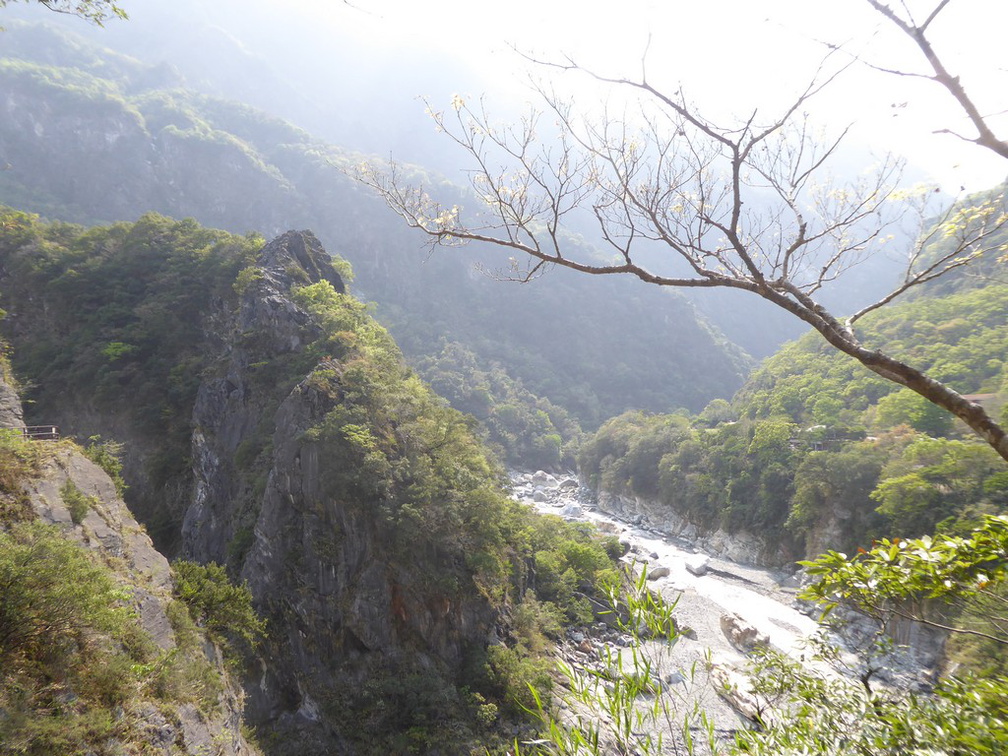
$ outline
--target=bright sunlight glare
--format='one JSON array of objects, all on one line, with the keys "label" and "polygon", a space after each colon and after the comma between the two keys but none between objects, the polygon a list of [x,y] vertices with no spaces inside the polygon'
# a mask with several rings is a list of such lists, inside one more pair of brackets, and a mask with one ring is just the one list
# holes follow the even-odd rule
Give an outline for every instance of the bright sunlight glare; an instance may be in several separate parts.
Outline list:
[{"label": "bright sunlight glare", "polygon": [[[497,4],[444,0],[355,0],[338,4],[321,0],[295,0],[316,7],[320,22],[332,25],[335,33],[367,41],[377,56],[391,49],[397,53],[453,55],[485,88],[467,95],[485,95],[491,111],[495,100],[529,98],[528,77],[541,79],[555,73],[526,59],[554,62],[572,61],[604,76],[638,78],[646,71],[647,79],[671,93],[678,89],[717,119],[748,117],[755,110],[772,116],[808,84],[831,46],[841,46],[826,64],[833,71],[857,57],[876,66],[917,73],[928,72],[919,50],[861,0],[824,3],[804,0],[710,0],[702,4],[690,1],[623,0],[620,4],[588,4],[571,0],[518,0]],[[953,135],[934,133],[944,129],[971,134],[948,94],[929,81],[883,73],[855,62],[821,95],[808,104],[812,117],[827,127],[854,124],[852,143],[876,153],[897,152],[907,156],[915,173],[941,183],[951,192],[982,189],[1005,178],[1001,162]],[[1008,25],[1008,3],[968,0],[948,7],[929,30],[941,54],[996,125],[1008,126],[1002,98],[1008,83],[999,36]],[[583,108],[612,97],[587,79],[565,76],[562,81]],[[936,3],[906,2],[917,17],[925,16]]]}]

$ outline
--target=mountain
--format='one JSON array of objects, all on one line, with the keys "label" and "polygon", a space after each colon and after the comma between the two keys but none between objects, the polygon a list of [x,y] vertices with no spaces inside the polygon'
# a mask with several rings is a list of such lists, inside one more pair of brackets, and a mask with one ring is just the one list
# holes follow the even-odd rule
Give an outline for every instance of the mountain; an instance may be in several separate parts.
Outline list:
[{"label": "mountain", "polygon": [[68,441],[23,439],[20,399],[10,382],[10,366],[0,359],[0,580],[4,587],[4,609],[0,616],[0,749],[5,753],[39,754],[101,752],[204,754],[211,745],[220,756],[253,756],[260,753],[240,729],[244,696],[224,662],[222,643],[195,625],[190,609],[178,596],[176,579],[169,564],[130,513],[110,476],[90,458],[96,455]]},{"label": "mountain", "polygon": [[[529,109],[544,106],[523,73],[525,61],[519,53],[497,53],[491,65],[473,68],[473,58],[464,52],[472,40],[443,40],[436,36],[425,38],[421,29],[398,37],[392,8],[293,0],[280,7],[265,0],[219,0],[211,5],[193,0],[177,0],[171,3],[149,3],[133,9],[130,21],[92,29],[71,19],[46,19],[101,46],[143,62],[157,77],[170,72],[195,93],[242,102],[288,121],[322,139],[355,153],[394,157],[399,163],[421,164],[428,173],[452,177],[451,181],[467,183],[467,155],[435,128],[425,110],[445,108],[455,94],[484,101],[493,123],[519,123]],[[687,291],[683,294],[708,322],[758,360],[770,355],[778,346],[804,332],[806,326],[773,306],[746,293],[721,290]],[[903,273],[901,259],[887,253],[913,241],[895,225],[886,231],[896,236],[862,263],[846,271],[842,285],[827,285],[816,296],[837,313],[851,313],[889,292]],[[875,163],[877,145],[842,145],[831,162],[832,180],[839,186],[855,182],[863,167]],[[604,247],[592,213],[564,218],[572,232]],[[13,56],[58,66],[60,55],[39,56],[39,42],[27,47],[15,42]],[[7,14],[38,22],[39,13],[9,8]],[[909,183],[924,179],[909,165],[904,180]],[[509,15],[509,9],[502,7],[482,19]],[[745,200],[751,211],[761,202],[758,194]],[[491,268],[507,267],[498,260]],[[332,248],[334,239],[322,238]]]},{"label": "mountain", "polygon": [[[525,286],[503,284],[478,270],[506,268],[508,262],[476,248],[463,255],[423,255],[419,240],[341,171],[361,157],[322,143],[289,124],[246,106],[172,87],[172,71],[144,65],[56,31],[12,25],[5,34],[7,58],[0,65],[6,115],[0,127],[0,154],[8,169],[0,173],[0,201],[53,218],[86,223],[134,218],[150,210],[241,233],[254,228],[268,235],[290,228],[312,228],[325,245],[354,264],[359,295],[376,303],[376,311],[410,358],[439,355],[445,342],[457,342],[474,353],[484,371],[497,363],[531,392],[569,411],[582,425],[593,428],[608,416],[636,407],[661,412],[680,407],[698,411],[713,397],[731,395],[748,367],[747,358],[702,321],[691,306],[678,294],[611,277],[582,277],[559,269]],[[413,167],[416,179],[466,201],[467,194],[440,178]]]},{"label": "mountain", "polygon": [[[729,403],[717,399],[697,416],[628,414],[610,420],[583,444],[578,456],[582,475],[618,510],[632,516],[644,516],[667,531],[686,533],[705,541],[708,548],[748,561],[784,563],[814,556],[829,548],[851,552],[883,537],[912,537],[941,530],[966,531],[983,514],[1004,511],[1008,481],[1000,457],[950,414],[834,350],[818,334],[810,333],[787,345],[763,362]],[[991,250],[971,264],[916,290],[857,322],[859,339],[919,368],[979,402],[1001,423],[1008,421],[1008,320],[1008,287],[1003,280],[1003,249],[1008,233],[1003,227],[983,242]],[[1005,185],[965,201],[957,211],[974,215],[990,197],[1004,196]],[[935,256],[948,241],[938,233],[924,255]]]},{"label": "mountain", "polygon": [[[336,261],[310,232],[288,232],[268,243],[150,214],[133,223],[85,229],[6,210],[0,216],[0,291],[15,372],[29,387],[33,413],[109,454],[107,438],[121,443],[125,499],[163,553],[205,566],[224,565],[265,621],[266,635],[238,666],[245,690],[245,714],[269,754],[386,753],[415,749],[452,753],[509,738],[531,702],[526,683],[545,684],[544,633],[558,634],[564,622],[591,622],[599,581],[615,579],[609,545],[582,529],[539,517],[504,494],[504,477],[472,433],[472,420],[445,406],[406,365],[390,336],[347,291]],[[207,586],[196,597],[218,595]]]}]

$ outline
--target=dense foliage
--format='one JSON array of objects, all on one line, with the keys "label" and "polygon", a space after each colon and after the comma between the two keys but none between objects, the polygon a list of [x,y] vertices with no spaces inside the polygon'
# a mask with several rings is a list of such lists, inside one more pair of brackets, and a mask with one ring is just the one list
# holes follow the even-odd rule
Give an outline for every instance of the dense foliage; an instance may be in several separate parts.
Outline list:
[{"label": "dense foliage", "polygon": [[580,425],[567,411],[547,399],[533,395],[520,381],[512,378],[500,363],[494,363],[486,370],[473,352],[457,342],[445,342],[439,354],[414,360],[416,368],[426,382],[455,408],[476,418],[480,423],[486,441],[508,465],[533,469],[554,469],[574,466],[572,451],[581,435]]},{"label": "dense foliage", "polygon": [[[739,415],[751,417],[784,416],[803,426],[820,424],[835,427],[891,427],[903,423],[933,435],[953,431],[952,417],[936,408],[932,409],[922,398],[871,373],[852,360],[839,355],[815,333],[790,344],[768,360],[751,377],[734,401]],[[1008,308],[1008,287],[994,284],[937,298],[925,297],[881,310],[860,325],[868,342],[886,344],[887,352],[926,371],[936,379],[945,382],[964,395],[1003,392],[1008,373],[1004,359],[1008,351],[1008,335],[1004,315]]]},{"label": "dense foliage", "polygon": [[[291,264],[282,274],[300,283],[288,293],[298,312],[298,349],[270,351],[271,334],[249,331],[236,336],[260,423],[233,452],[240,525],[225,556],[232,570],[241,570],[272,461],[273,417],[287,396],[306,396],[311,406],[325,406],[324,416],[296,442],[316,446],[322,461],[318,478],[329,505],[355,513],[387,551],[384,564],[451,602],[480,604],[499,616],[500,644],[469,650],[464,678],[454,679],[438,668],[405,659],[371,671],[366,689],[329,702],[363,746],[395,751],[408,747],[427,749],[500,737],[501,719],[523,718],[530,682],[548,683],[547,638],[558,635],[565,623],[592,621],[592,598],[620,580],[611,560],[616,551],[588,530],[536,515],[504,494],[505,477],[480,442],[472,418],[449,407],[405,363],[391,335],[370,316],[368,307],[324,280],[313,284]],[[17,371],[32,381],[33,410],[87,421],[88,454],[115,477],[168,544],[177,541],[181,515],[149,492],[180,492],[185,505],[193,405],[201,379],[217,376],[231,353],[221,345],[229,320],[267,275],[254,262],[260,239],[207,230],[195,223],[148,215],[136,223],[86,230],[7,211],[0,218],[0,255],[5,275],[2,284]],[[230,582],[223,567],[176,562],[177,595],[212,637],[245,652],[262,633],[247,590]],[[312,557],[326,564],[343,532],[319,533]],[[69,485],[62,495],[77,519],[85,519],[92,504]],[[128,433],[125,446],[93,436],[93,430]],[[26,459],[12,439],[12,465]],[[179,627],[192,620],[180,609]]]},{"label": "dense foliage", "polygon": [[253,646],[265,631],[264,623],[256,614],[252,606],[252,597],[247,585],[232,583],[222,566],[215,563],[204,565],[179,559],[172,567],[175,596],[187,606],[190,614],[208,633],[215,642],[230,647],[238,641]]},{"label": "dense foliage", "polygon": [[37,523],[15,523],[0,532],[0,708],[0,753],[36,755],[97,753],[109,747],[132,748],[131,753],[156,753],[145,729],[145,707],[193,704],[206,713],[216,708],[222,684],[219,672],[205,659],[201,637],[181,605],[168,606],[177,645],[173,650],[159,649],[140,625],[126,589],[111,569],[55,528]]},{"label": "dense foliage", "polygon": [[[530,454],[524,465],[539,466],[534,460],[556,458],[554,432],[536,416],[542,409],[564,437],[554,412],[541,406],[547,399],[593,429],[611,415],[635,407],[667,412],[683,406],[696,411],[714,396],[727,396],[740,384],[747,360],[698,322],[692,309],[679,295],[635,287],[631,281],[584,279],[558,271],[527,286],[507,285],[475,271],[505,268],[508,261],[480,255],[424,257],[415,238],[389,221],[384,208],[360,192],[340,170],[356,158],[258,110],[187,91],[167,70],[152,69],[97,49],[68,35],[27,27],[10,34],[9,57],[0,64],[0,77],[19,103],[19,127],[0,131],[0,149],[20,155],[14,170],[0,173],[0,202],[80,223],[133,217],[151,209],[239,232],[252,228],[312,228],[328,247],[349,258],[359,275],[360,290],[377,303],[376,313],[411,359],[440,355],[443,340],[459,343],[474,354],[481,372],[504,371],[533,395],[518,404],[512,391],[492,391],[492,402],[505,404],[498,434],[507,454]],[[68,129],[68,138],[34,139],[32,112],[47,107],[46,129],[51,136]],[[423,175],[424,183],[461,197],[458,188],[437,177]],[[114,147],[101,143],[109,129],[119,135]],[[440,356],[438,371],[446,374],[452,360]],[[530,435],[512,443],[509,436],[527,430]],[[69,120],[88,113],[88,126]],[[625,338],[628,333],[648,333],[648,339]]]},{"label": "dense foliage", "polygon": [[41,458],[39,449],[24,438],[20,431],[11,429],[0,429],[0,520],[6,522],[24,519],[29,519],[31,515],[21,483],[36,472]]},{"label": "dense foliage", "polygon": [[[193,221],[176,221],[150,214],[135,223],[86,230],[76,226],[43,223],[33,216],[4,208],[0,213],[0,257],[4,272],[0,285],[10,315],[3,325],[15,344],[15,371],[30,378],[25,395],[30,415],[45,423],[57,418],[64,431],[89,437],[99,428],[108,435],[128,427],[130,439],[139,444],[126,450],[126,462],[133,461],[133,474],[146,481],[140,498],[126,496],[161,544],[172,544],[173,521],[179,516],[178,503],[168,499],[187,477],[191,412],[201,375],[213,355],[203,321],[220,303],[235,299],[232,282],[263,243],[257,236],[239,237],[201,227]],[[122,493],[126,493],[113,446],[94,437],[89,445],[91,456],[111,473]],[[82,405],[100,411],[115,406],[125,413],[118,422],[93,418],[88,427],[77,427],[82,421]]]},{"label": "dense foliage", "polygon": [[[631,413],[612,419],[582,445],[578,459],[583,474],[596,487],[615,493],[634,494],[664,503],[704,529],[748,530],[766,538],[771,546],[785,545],[793,556],[812,555],[827,547],[853,550],[885,535],[905,537],[975,525],[980,514],[1001,512],[1006,503],[1003,463],[992,450],[974,440],[952,417],[911,392],[879,378],[811,334],[781,350],[756,371],[732,403],[716,401],[694,418]],[[1003,359],[1008,349],[1008,287],[969,288],[941,298],[922,297],[873,314],[862,326],[874,342],[889,344],[892,352],[922,367],[966,394],[980,394],[996,413],[1008,394],[1008,369]]]},{"label": "dense foliage", "polygon": [[[620,582],[610,553],[589,528],[570,526],[557,519],[540,517],[505,496],[502,473],[492,464],[473,431],[471,420],[443,403],[402,361],[400,353],[386,331],[367,315],[361,304],[323,281],[297,290],[295,298],[323,328],[323,334],[308,350],[325,357],[298,390],[317,392],[334,403],[321,422],[306,434],[306,441],[318,444],[328,464],[321,476],[327,495],[342,506],[372,514],[390,545],[390,565],[424,565],[421,575],[444,595],[462,597],[475,587],[493,604],[509,608],[510,639],[481,653],[466,684],[487,701],[499,701],[517,715],[528,701],[528,683],[548,684],[545,636],[556,636],[564,624],[590,622],[594,614],[587,597],[604,595],[607,586]],[[375,721],[375,729],[409,723],[429,747],[448,744],[441,737],[464,738],[457,716],[472,707],[446,692],[446,710],[441,712],[441,736],[422,717],[428,698],[402,701],[392,721]],[[368,698],[346,701],[346,707],[364,717]],[[417,675],[419,670],[400,669],[398,674]]]},{"label": "dense foliage", "polygon": [[[752,690],[765,701],[766,715],[761,728],[740,734],[737,750],[746,754],[828,753],[837,754],[942,753],[988,755],[1001,754],[1008,745],[1008,676],[985,669],[983,677],[957,671],[942,678],[931,693],[915,694],[876,682],[870,671],[859,681],[813,670],[773,653],[766,653],[750,669]],[[1008,644],[1008,628],[1004,623],[1005,585],[1008,574],[1008,517],[989,517],[967,536],[885,540],[850,557],[831,551],[806,565],[813,580],[803,595],[830,610],[840,604],[854,607],[876,620],[881,640],[886,625],[899,616],[949,629],[955,637],[983,635],[994,659],[1002,659]],[[837,651],[826,646],[825,653],[835,655]]]}]

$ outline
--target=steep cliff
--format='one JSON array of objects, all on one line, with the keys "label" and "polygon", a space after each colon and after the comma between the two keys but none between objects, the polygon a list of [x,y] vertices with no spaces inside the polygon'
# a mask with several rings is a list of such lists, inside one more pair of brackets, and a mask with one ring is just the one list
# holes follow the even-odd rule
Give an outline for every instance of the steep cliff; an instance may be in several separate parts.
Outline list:
[{"label": "steep cliff", "polygon": [[[225,670],[218,649],[195,628],[184,607],[174,599],[170,566],[125,506],[108,474],[87,458],[72,442],[25,441],[9,436],[0,447],[0,465],[4,470],[0,496],[16,498],[19,508],[0,507],[0,580],[4,587],[5,607],[0,624],[0,752],[43,754],[62,753],[189,755],[252,756],[260,752],[247,741],[241,729],[244,696]],[[11,414],[0,417],[0,427],[18,427],[16,393],[0,373],[1,406]],[[28,462],[14,480],[9,474],[16,459]],[[38,630],[45,652],[31,636]]]},{"label": "steep cliff", "polygon": [[[440,541],[440,528],[406,534],[395,512],[408,492],[386,489],[379,469],[359,486],[352,482],[370,460],[342,456],[336,449],[351,431],[366,437],[403,435],[410,419],[427,420],[412,404],[428,401],[423,394],[399,394],[395,417],[353,410],[383,398],[369,395],[371,381],[388,382],[388,391],[403,392],[398,382],[409,379],[392,355],[366,355],[357,350],[368,336],[363,313],[342,296],[343,284],[317,240],[307,232],[289,232],[266,245],[247,274],[238,308],[214,321],[223,338],[223,351],[200,386],[193,412],[194,496],[182,528],[184,553],[200,561],[233,561],[253,592],[256,602],[274,628],[248,691],[250,721],[288,738],[296,731],[296,753],[332,752],[334,738],[341,750],[371,750],[351,733],[350,721],[368,722],[364,732],[425,724],[408,705],[384,711],[360,692],[389,686],[389,680],[423,678],[431,689],[420,693],[421,700],[448,696],[441,716],[451,722],[454,690],[468,651],[485,647],[496,614],[489,600],[476,589],[460,548],[467,527]],[[388,448],[382,462],[403,465],[396,488],[425,483],[408,458],[428,451]],[[293,287],[307,284],[336,309],[327,312],[292,294]],[[347,319],[326,329],[327,316]],[[382,695],[388,703],[396,698],[390,686]],[[369,363],[375,357],[383,361],[378,373]],[[427,501],[430,508],[444,507],[443,502]],[[455,497],[473,493],[455,488]]]},{"label": "steep cliff", "polygon": [[200,383],[193,408],[192,469],[195,479],[193,499],[186,512],[182,528],[185,552],[200,561],[225,560],[228,546],[242,527],[249,529],[253,525],[244,506],[235,507],[235,501],[254,507],[261,492],[241,476],[255,466],[256,457],[273,434],[272,417],[285,393],[311,368],[310,357],[300,355],[322,332],[308,313],[289,298],[293,286],[327,280],[338,293],[346,291],[342,280],[316,238],[309,232],[289,232],[265,246],[245,275],[249,280],[240,293],[236,309],[230,299],[206,318],[213,333],[209,340],[220,348],[210,372]]},{"label": "steep cliff", "polygon": [[591,621],[590,596],[602,579],[616,580],[607,550],[586,531],[541,518],[504,495],[504,478],[473,433],[472,420],[447,407],[405,364],[394,340],[346,290],[335,263],[310,232],[288,232],[268,244],[150,215],[132,224],[86,230],[44,223],[20,213],[5,212],[0,237],[0,292],[10,313],[3,324],[14,345],[15,368],[34,384],[35,409],[83,439],[99,431],[125,444],[127,498],[158,530],[155,542],[194,562],[223,564],[246,584],[269,629],[259,648],[245,659],[246,714],[270,754],[429,752],[464,753],[477,744],[508,741],[532,680],[549,682],[534,653],[563,620]]}]

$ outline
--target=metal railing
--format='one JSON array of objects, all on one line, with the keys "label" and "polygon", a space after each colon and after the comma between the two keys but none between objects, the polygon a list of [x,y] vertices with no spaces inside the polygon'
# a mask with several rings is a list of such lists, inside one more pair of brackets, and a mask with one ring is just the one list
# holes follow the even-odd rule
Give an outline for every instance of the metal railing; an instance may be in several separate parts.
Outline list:
[{"label": "metal railing", "polygon": [[23,437],[30,440],[57,440],[61,437],[58,426],[52,425],[40,425],[38,426],[28,426],[21,429]]}]

